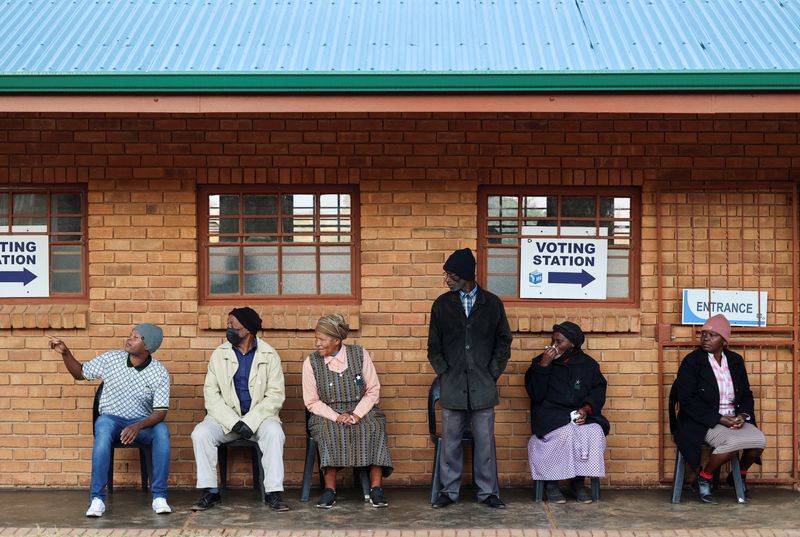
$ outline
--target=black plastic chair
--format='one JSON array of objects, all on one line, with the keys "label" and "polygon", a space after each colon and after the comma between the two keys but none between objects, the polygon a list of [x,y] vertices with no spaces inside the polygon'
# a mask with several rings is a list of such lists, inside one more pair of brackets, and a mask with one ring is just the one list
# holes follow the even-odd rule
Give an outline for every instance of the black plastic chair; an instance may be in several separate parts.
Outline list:
[{"label": "black plastic chair", "polygon": [[[676,504],[680,504],[685,475],[685,459],[676,445],[676,455],[671,503]],[[679,403],[677,399],[677,394],[676,383],[673,382],[669,395],[668,408],[670,431],[674,439],[678,426]],[[740,472],[740,466],[737,452],[730,460],[730,469],[733,479],[735,491],[738,503],[746,503],[746,498]],[[719,468],[714,472],[714,483],[715,489],[719,484]],[[704,443],[703,448],[711,447]]]},{"label": "black plastic chair", "polygon": [[259,491],[261,496],[262,502],[265,500],[266,494],[263,483],[264,479],[264,474],[261,462],[262,458],[262,452],[257,442],[253,440],[240,438],[226,443],[220,444],[217,448],[219,469],[220,473],[220,484],[222,489],[227,489],[227,473],[228,451],[231,448],[236,448],[241,447],[250,449],[251,455],[251,459],[253,478],[253,489]]},{"label": "black plastic chair", "polygon": [[[431,503],[435,502],[439,495],[441,490],[441,486],[439,465],[441,456],[441,435],[437,430],[436,403],[440,400],[441,382],[439,375],[433,381],[429,390],[428,401],[428,421],[430,438],[434,445],[434,464],[431,483]],[[469,423],[467,423],[462,438],[462,443],[469,446],[473,446],[473,437]],[[473,459],[473,477],[475,472],[474,467],[474,456]]]},{"label": "black plastic chair", "polygon": [[[114,453],[115,449],[139,449],[141,479],[141,487],[143,492],[147,492],[152,474],[152,450],[150,445],[135,442],[130,444],[124,444],[117,439],[112,445],[107,481],[108,494],[113,493]],[[102,382],[96,390],[93,403],[93,426],[99,416],[99,404],[104,385]]]},{"label": "black plastic chair", "polygon": [[[306,408],[305,412],[306,442],[306,452],[303,479],[301,488],[300,501],[305,502],[309,501],[311,486],[314,470],[315,461],[319,460],[318,444],[314,438],[310,435],[309,424],[310,413]],[[367,467],[353,467],[353,477],[356,487],[360,486],[363,496],[364,502],[369,501],[370,493],[370,482]],[[319,470],[320,489],[324,489],[324,477],[321,467]]]}]

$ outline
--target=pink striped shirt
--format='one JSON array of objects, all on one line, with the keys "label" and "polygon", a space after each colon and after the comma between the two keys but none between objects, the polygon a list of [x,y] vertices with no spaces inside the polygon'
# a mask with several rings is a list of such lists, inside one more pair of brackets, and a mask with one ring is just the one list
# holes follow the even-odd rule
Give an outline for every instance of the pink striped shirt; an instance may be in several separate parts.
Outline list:
[{"label": "pink striped shirt", "polygon": [[735,411],[734,402],[735,396],[735,392],[726,357],[723,352],[721,363],[718,363],[713,354],[709,353],[708,358],[711,365],[718,385],[720,396],[719,411],[720,415],[727,416],[735,416]]},{"label": "pink striped shirt", "polygon": [[[339,414],[319,398],[316,380],[309,356],[304,360],[302,368],[302,385],[304,402],[307,409],[312,413],[334,421]],[[365,394],[352,413],[361,418],[367,414],[379,400],[380,386],[375,368],[368,351],[364,348],[362,373],[365,384]],[[345,346],[343,345],[335,356],[324,357],[325,363],[330,370],[336,373],[340,373],[346,370],[348,366]]]}]

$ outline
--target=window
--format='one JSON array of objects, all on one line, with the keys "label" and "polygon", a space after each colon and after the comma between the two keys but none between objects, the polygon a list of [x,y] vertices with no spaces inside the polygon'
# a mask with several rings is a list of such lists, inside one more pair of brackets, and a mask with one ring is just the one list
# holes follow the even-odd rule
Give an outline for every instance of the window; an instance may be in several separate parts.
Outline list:
[{"label": "window", "polygon": [[201,268],[204,299],[208,301],[244,298],[251,299],[352,300],[357,298],[358,267],[357,244],[357,190],[347,187],[305,189],[296,186],[283,188],[253,187],[205,187],[201,189]]},{"label": "window", "polygon": [[[86,204],[85,189],[80,187],[57,189],[29,189],[16,187],[12,190],[0,190],[0,241],[4,236],[18,239],[27,235],[46,236],[49,252],[49,298],[86,298],[86,254],[85,247],[86,229],[85,216]],[[3,271],[8,272],[16,262],[11,257],[2,262]]]},{"label": "window", "polygon": [[489,187],[480,189],[479,259],[481,283],[489,290],[509,301],[528,302],[532,299],[520,299],[520,261],[521,239],[532,236],[558,238],[581,237],[606,240],[608,249],[607,264],[606,298],[597,302],[606,303],[632,304],[638,301],[639,210],[640,198],[638,189],[624,188],[604,189],[600,188],[530,187]]}]

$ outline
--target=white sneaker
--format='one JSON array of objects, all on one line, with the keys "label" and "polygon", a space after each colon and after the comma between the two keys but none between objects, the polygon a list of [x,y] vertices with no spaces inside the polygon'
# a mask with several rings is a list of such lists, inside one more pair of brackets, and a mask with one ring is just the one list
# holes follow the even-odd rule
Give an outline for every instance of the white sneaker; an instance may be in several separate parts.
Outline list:
[{"label": "white sneaker", "polygon": [[105,509],[105,505],[102,499],[97,498],[93,498],[90,506],[86,513],[85,517],[99,517],[103,516]]},{"label": "white sneaker", "polygon": [[167,514],[172,512],[172,511],[165,498],[161,497],[153,499],[152,506],[153,509],[156,514]]}]

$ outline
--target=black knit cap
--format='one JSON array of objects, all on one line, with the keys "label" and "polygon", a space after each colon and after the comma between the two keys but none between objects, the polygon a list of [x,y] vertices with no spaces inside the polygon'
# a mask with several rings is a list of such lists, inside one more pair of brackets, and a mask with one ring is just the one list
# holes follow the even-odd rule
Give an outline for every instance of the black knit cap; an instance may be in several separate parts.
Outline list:
[{"label": "black knit cap", "polygon": [[553,325],[553,331],[560,333],[565,337],[573,344],[575,349],[579,349],[586,339],[579,325],[569,321],[565,321],[561,323]]},{"label": "black knit cap", "polygon": [[248,307],[244,307],[240,308],[235,308],[228,313],[235,317],[249,333],[250,332],[254,337],[258,331],[262,329],[262,320],[254,310]]},{"label": "black knit cap", "polygon": [[449,257],[443,266],[445,271],[450,272],[467,281],[475,281],[475,271],[476,261],[474,256],[469,248],[463,249],[454,251]]}]

